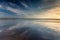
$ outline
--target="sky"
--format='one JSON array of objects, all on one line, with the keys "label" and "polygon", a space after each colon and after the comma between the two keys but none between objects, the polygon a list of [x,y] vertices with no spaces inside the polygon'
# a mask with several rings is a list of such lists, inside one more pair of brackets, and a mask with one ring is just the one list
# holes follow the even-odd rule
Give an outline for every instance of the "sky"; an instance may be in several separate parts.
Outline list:
[{"label": "sky", "polygon": [[[59,10],[60,12],[60,0],[1,0],[0,5],[0,11],[1,9],[12,12],[13,13],[7,13],[9,14],[16,14],[16,18],[18,14],[18,16],[19,18],[23,17],[24,18],[28,18],[26,17],[31,18],[45,18],[43,17],[47,18],[49,16],[49,18],[53,18],[58,17],[59,18],[58,14],[60,13]],[[6,14],[5,12],[4,14]],[[48,16],[46,16],[47,14]],[[53,15],[52,16],[52,14],[53,14]],[[13,15],[13,16],[14,16],[15,15]]]}]

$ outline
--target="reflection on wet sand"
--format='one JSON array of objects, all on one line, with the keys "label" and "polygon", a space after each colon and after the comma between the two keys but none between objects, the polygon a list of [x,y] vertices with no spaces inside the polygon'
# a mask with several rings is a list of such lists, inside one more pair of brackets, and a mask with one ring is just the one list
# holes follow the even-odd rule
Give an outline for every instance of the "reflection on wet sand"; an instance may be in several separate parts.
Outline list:
[{"label": "reflection on wet sand", "polygon": [[60,31],[59,33],[60,30],[60,26],[59,28],[60,25],[59,20],[28,20],[24,19],[24,20],[19,19],[17,20],[0,20],[0,40],[60,40]]}]

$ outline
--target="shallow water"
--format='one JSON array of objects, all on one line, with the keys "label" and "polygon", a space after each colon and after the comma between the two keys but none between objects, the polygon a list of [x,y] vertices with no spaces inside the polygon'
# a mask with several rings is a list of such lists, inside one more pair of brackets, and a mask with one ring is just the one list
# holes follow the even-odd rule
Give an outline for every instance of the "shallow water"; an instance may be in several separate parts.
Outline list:
[{"label": "shallow water", "polygon": [[15,20],[14,18],[14,20],[12,19],[10,20],[0,20],[0,40],[25,40],[23,39],[28,40],[60,40],[60,25],[59,20],[42,20],[44,21],[40,20],[29,20],[19,19]]}]

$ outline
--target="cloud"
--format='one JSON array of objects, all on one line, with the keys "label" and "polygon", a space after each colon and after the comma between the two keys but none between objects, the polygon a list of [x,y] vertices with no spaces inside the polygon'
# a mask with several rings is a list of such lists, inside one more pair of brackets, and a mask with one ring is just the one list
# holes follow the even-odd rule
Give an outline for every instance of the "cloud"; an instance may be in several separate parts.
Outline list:
[{"label": "cloud", "polygon": [[[6,10],[7,10],[11,11],[15,13],[20,17],[26,17],[35,16],[36,15],[37,16],[41,14],[43,15],[45,14],[41,12],[46,12],[51,9],[52,9],[60,4],[60,0],[36,0],[38,1],[34,0],[33,1],[29,0],[19,0],[21,1],[18,0],[18,3],[17,0],[14,1],[16,2],[15,4],[13,0],[12,1],[8,0],[10,1],[5,2],[7,1],[4,2],[4,0],[1,4],[2,6],[6,8]],[[5,5],[5,3],[6,3],[6,4]],[[26,9],[27,9],[27,10],[26,11]]]}]

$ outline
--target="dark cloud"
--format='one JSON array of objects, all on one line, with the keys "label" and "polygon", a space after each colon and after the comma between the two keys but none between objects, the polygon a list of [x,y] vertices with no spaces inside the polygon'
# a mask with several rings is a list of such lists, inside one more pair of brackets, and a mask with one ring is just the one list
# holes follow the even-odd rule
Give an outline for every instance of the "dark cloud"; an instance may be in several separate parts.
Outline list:
[{"label": "dark cloud", "polygon": [[[22,9],[25,10],[23,9],[27,10],[25,9],[31,9],[29,8],[36,9],[34,8],[38,9],[38,7],[45,7],[43,8],[49,7],[50,4],[50,7],[55,5],[55,3],[56,3],[60,0],[3,0],[3,3],[5,1],[7,3],[12,7],[14,7],[14,6],[10,4],[10,2],[17,5],[18,6]],[[27,4],[28,7],[27,8],[25,7]],[[16,7],[15,6],[15,8],[16,8]]]}]

